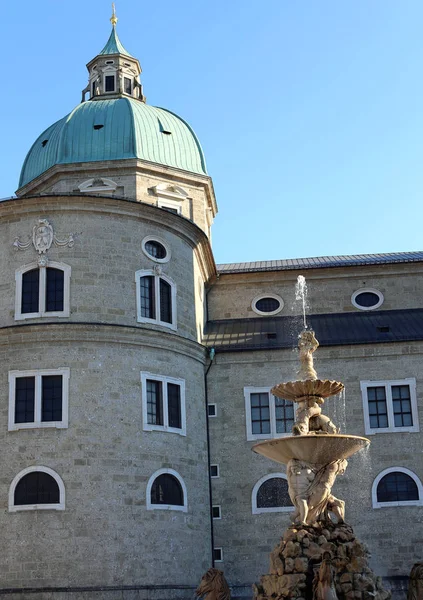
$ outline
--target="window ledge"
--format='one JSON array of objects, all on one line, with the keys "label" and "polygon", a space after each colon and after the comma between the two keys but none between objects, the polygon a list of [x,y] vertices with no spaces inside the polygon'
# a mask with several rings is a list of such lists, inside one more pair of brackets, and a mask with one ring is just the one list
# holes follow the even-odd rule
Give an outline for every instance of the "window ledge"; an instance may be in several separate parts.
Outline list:
[{"label": "window ledge", "polygon": [[407,506],[423,506],[423,500],[416,500],[412,501],[408,501],[386,502],[380,502],[374,503],[373,508],[377,509],[382,508],[396,507]]},{"label": "window ledge", "polygon": [[151,504],[147,506],[148,511],[149,510],[169,510],[183,512],[187,512],[188,508],[187,506],[158,504],[160,505],[155,504]]},{"label": "window ledge", "polygon": [[9,512],[13,512],[33,510],[65,510],[64,504],[33,504],[29,505],[15,505],[9,507]]}]

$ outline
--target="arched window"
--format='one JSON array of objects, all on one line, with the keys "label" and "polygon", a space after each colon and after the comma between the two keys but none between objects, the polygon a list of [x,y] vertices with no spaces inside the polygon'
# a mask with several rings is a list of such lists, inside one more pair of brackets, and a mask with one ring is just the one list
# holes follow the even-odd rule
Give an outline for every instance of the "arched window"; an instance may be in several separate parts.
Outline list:
[{"label": "arched window", "polygon": [[9,492],[9,511],[49,509],[58,510],[64,510],[65,506],[65,490],[63,482],[57,473],[48,467],[34,466],[24,470],[17,475],[12,482]]},{"label": "arched window", "polygon": [[379,508],[392,506],[423,505],[423,487],[418,477],[410,470],[400,467],[394,467],[382,471],[376,478],[373,484],[372,491],[373,508]]},{"label": "arched window", "polygon": [[50,261],[47,267],[34,263],[18,269],[15,276],[16,284],[15,319],[20,320],[41,317],[69,317],[69,298],[71,267],[61,263]]},{"label": "arched window", "polygon": [[176,330],[176,287],[172,280],[168,277],[155,271],[143,271],[136,272],[137,304],[137,320],[141,322],[156,323]]},{"label": "arched window", "polygon": [[285,474],[281,473],[272,473],[261,478],[255,485],[252,492],[252,513],[256,514],[272,512],[290,512],[294,509],[289,496],[287,479]]},{"label": "arched window", "polygon": [[186,487],[182,479],[178,473],[171,469],[161,469],[152,475],[147,485],[147,510],[158,509],[187,511],[187,496]]}]

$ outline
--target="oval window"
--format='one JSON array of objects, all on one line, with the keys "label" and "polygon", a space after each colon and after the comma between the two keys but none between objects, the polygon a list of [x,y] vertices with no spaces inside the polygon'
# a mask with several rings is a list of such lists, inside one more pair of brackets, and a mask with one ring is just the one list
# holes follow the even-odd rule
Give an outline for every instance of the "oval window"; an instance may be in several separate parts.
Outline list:
[{"label": "oval window", "polygon": [[142,245],[143,252],[151,259],[157,262],[168,262],[170,258],[170,251],[164,241],[152,237],[148,237],[143,240]]},{"label": "oval window", "polygon": [[252,303],[252,308],[257,314],[269,316],[276,314],[282,310],[283,306],[283,302],[282,298],[275,294],[267,294],[265,295],[261,295],[255,298]]},{"label": "oval window", "polygon": [[384,298],[382,293],[377,290],[373,289],[360,289],[353,293],[351,300],[352,304],[357,308],[361,310],[374,310],[378,308],[383,304]]}]

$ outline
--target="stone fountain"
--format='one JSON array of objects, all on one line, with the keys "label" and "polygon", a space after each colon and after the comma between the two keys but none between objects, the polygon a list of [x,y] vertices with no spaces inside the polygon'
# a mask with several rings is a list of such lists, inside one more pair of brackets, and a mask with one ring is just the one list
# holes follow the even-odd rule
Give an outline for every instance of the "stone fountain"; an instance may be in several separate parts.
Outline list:
[{"label": "stone fountain", "polygon": [[260,583],[253,586],[255,600],[279,600],[283,598],[302,600],[387,600],[391,594],[383,589],[381,578],[375,576],[368,564],[368,550],[355,536],[352,527],[345,523],[345,502],[332,494],[332,487],[337,476],[343,474],[348,464],[346,459],[371,444],[367,438],[351,435],[341,435],[333,422],[321,412],[325,399],[338,394],[344,389],[344,385],[338,381],[318,379],[313,362],[313,355],[319,344],[313,332],[305,327],[299,339],[300,368],[297,381],[277,384],[270,392],[276,396],[297,404],[292,436],[261,442],[254,446],[253,450],[276,462],[286,464],[289,494],[294,507],[292,523],[270,556],[270,573],[261,577]]}]

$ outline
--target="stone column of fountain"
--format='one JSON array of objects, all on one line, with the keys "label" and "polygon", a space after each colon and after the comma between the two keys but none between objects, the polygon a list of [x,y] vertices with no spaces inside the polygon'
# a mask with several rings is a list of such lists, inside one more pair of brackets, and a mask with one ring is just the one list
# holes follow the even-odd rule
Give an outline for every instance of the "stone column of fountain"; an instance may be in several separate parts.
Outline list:
[{"label": "stone column of fountain", "polygon": [[307,328],[304,311],[305,328],[299,339],[300,368],[297,381],[277,384],[271,391],[275,396],[297,403],[296,416],[292,436],[258,443],[253,447],[254,451],[280,463],[286,464],[289,494],[295,510],[292,517],[293,524],[286,531],[283,537],[270,556],[270,573],[261,577],[260,583],[253,586],[255,600],[278,600],[284,598],[303,600],[387,600],[391,594],[383,589],[381,578],[376,577],[368,565],[368,552],[365,546],[358,541],[351,526],[345,523],[345,502],[332,494],[331,490],[337,476],[343,474],[347,466],[347,458],[370,444],[367,438],[351,435],[341,435],[332,421],[321,412],[324,400],[341,392],[345,388],[341,382],[318,379],[313,362],[313,355],[319,344],[313,332]]}]

